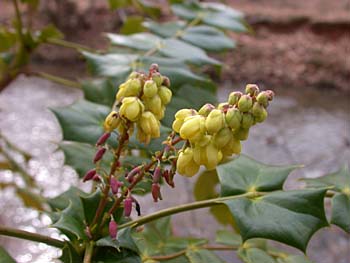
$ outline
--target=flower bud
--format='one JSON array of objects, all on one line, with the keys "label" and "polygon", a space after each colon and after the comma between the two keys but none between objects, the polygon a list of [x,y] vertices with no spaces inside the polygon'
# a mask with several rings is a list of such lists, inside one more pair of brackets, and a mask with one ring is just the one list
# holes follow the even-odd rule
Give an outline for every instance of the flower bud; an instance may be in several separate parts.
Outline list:
[{"label": "flower bud", "polygon": [[207,163],[206,146],[200,147],[202,146],[196,145],[193,149],[193,159],[197,165],[203,165]]},{"label": "flower bud", "polygon": [[250,94],[251,96],[255,96],[259,93],[259,89],[257,85],[255,84],[247,84],[245,90],[246,94]]},{"label": "flower bud", "polygon": [[143,132],[141,128],[139,128],[137,132],[137,139],[140,143],[149,144],[151,139],[151,134],[147,134]]},{"label": "flower bud", "polygon": [[109,234],[112,239],[116,239],[117,235],[118,227],[117,223],[112,219],[109,224]]},{"label": "flower bud", "polygon": [[222,102],[224,103],[219,103],[217,109],[221,110],[222,112],[226,112],[230,106],[227,102]]},{"label": "flower bud", "polygon": [[167,184],[173,188],[175,187],[174,183],[170,176],[170,174],[168,170],[165,170],[162,174],[162,176],[165,180]]},{"label": "flower bud", "polygon": [[264,121],[265,121],[266,117],[267,119],[268,114],[266,109],[264,108],[262,108],[261,114],[255,117],[255,121],[260,123]]},{"label": "flower bud", "polygon": [[160,187],[159,183],[152,183],[151,191],[154,202],[158,202],[158,201],[160,194]]},{"label": "flower bud", "polygon": [[185,173],[185,169],[188,164],[193,160],[193,152],[192,148],[188,147],[182,152],[180,152],[177,160],[176,167],[177,171],[181,174],[183,174]]},{"label": "flower bud", "polygon": [[210,170],[215,169],[220,160],[219,159],[220,156],[219,151],[215,145],[214,142],[212,142],[206,146],[206,152],[207,162],[204,164],[208,170]]},{"label": "flower bud", "polygon": [[265,91],[263,91],[259,93],[256,98],[258,103],[264,106],[265,107],[267,107],[269,103],[268,102],[269,94]]},{"label": "flower bud", "polygon": [[180,130],[180,137],[184,139],[188,139],[190,140],[198,137],[199,136],[203,135],[201,132],[201,123],[203,119],[202,120],[203,117],[199,115],[195,115],[197,116],[191,116],[186,118]]},{"label": "flower bud", "polygon": [[158,94],[161,100],[162,104],[166,105],[170,103],[172,96],[172,91],[168,88],[165,86],[161,86],[159,89]]},{"label": "flower bud", "polygon": [[230,128],[226,127],[227,128],[222,128],[219,132],[215,134],[214,139],[215,144],[220,150],[223,147],[232,139],[233,135],[233,134]]},{"label": "flower bud", "polygon": [[195,160],[191,160],[191,162],[187,165],[185,169],[185,173],[182,175],[189,177],[191,177],[198,173],[200,166],[193,161]]},{"label": "flower bud", "polygon": [[239,154],[241,151],[241,144],[239,140],[237,138],[233,137],[232,138],[221,150],[224,155],[229,156],[233,154]]},{"label": "flower bud", "polygon": [[158,64],[154,63],[150,65],[149,71],[154,74],[154,73],[159,72],[159,68]]},{"label": "flower bud", "polygon": [[147,80],[144,85],[143,90],[143,95],[147,98],[151,98],[157,94],[158,88],[156,82],[152,80]]},{"label": "flower bud", "polygon": [[132,207],[132,203],[133,201],[131,197],[127,197],[124,201],[124,216],[129,217],[131,215]]},{"label": "flower bud", "polygon": [[157,87],[160,87],[162,85],[163,79],[160,73],[158,72],[154,73],[153,72],[152,79],[156,84]]},{"label": "flower bud", "polygon": [[201,137],[200,141],[196,142],[196,145],[200,145],[198,146],[203,147],[209,144],[212,139],[213,136],[211,135],[205,135]]},{"label": "flower bud", "polygon": [[107,141],[111,134],[110,132],[108,132],[104,133],[103,135],[101,135],[96,144],[98,146],[102,145]]},{"label": "flower bud", "polygon": [[96,169],[92,169],[86,172],[88,173],[85,174],[83,178],[83,182],[84,182],[88,181],[92,179],[96,173]]},{"label": "flower bud", "polygon": [[240,128],[239,130],[235,131],[234,136],[235,137],[240,140],[246,140],[248,137],[249,133],[249,129]]},{"label": "flower bud", "polygon": [[93,162],[95,163],[101,160],[106,151],[106,148],[100,148],[96,153],[94,157]]},{"label": "flower bud", "polygon": [[136,79],[130,79],[120,85],[119,88],[118,92],[116,96],[116,100],[119,102],[120,101],[125,97],[127,97],[138,96],[141,90],[141,83],[140,79],[134,78]]},{"label": "flower bud", "polygon": [[209,103],[208,103],[204,105],[203,105],[199,111],[198,110],[198,114],[203,115],[201,116],[207,117],[212,110],[215,109],[215,106]]},{"label": "flower bud", "polygon": [[229,108],[225,115],[225,119],[227,124],[231,129],[236,130],[239,128],[241,124],[242,116],[241,112],[236,108]]},{"label": "flower bud", "polygon": [[144,111],[146,112],[143,112],[140,119],[138,123],[139,128],[147,135],[151,135],[152,138],[158,138],[160,135],[160,124],[158,120],[156,118],[153,113],[149,111]]},{"label": "flower bud", "polygon": [[267,111],[266,110],[260,103],[256,102],[255,102],[252,109],[252,113],[255,118],[256,121],[258,122],[262,122],[266,119],[267,115]]},{"label": "flower bud", "polygon": [[271,90],[266,90],[266,91],[268,98],[269,101],[272,101],[275,95],[273,91]]},{"label": "flower bud", "polygon": [[217,132],[224,127],[225,123],[224,115],[222,111],[217,109],[215,109],[211,111],[206,119],[205,125],[208,133],[211,134],[213,134]]},{"label": "flower bud", "polygon": [[162,105],[159,111],[154,113],[153,113],[157,120],[160,120],[164,118],[165,112],[166,109],[164,105]]},{"label": "flower bud", "polygon": [[171,82],[170,84],[170,79],[168,78],[169,77],[163,76],[163,80],[162,85],[166,86],[166,87],[170,88]]},{"label": "flower bud", "polygon": [[153,97],[146,100],[145,99],[145,103],[146,109],[150,111],[156,115],[158,115],[162,109],[162,103],[160,98],[158,94],[155,94]]},{"label": "flower bud", "polygon": [[92,180],[96,182],[100,182],[101,180],[101,178],[99,174],[95,174],[92,179]]},{"label": "flower bud", "polygon": [[118,112],[114,111],[112,111],[106,118],[104,122],[104,129],[109,132],[110,132],[119,127],[121,123],[121,120],[119,116]]},{"label": "flower bud", "polygon": [[154,169],[153,176],[152,180],[153,182],[154,183],[159,183],[159,182],[161,175],[161,168],[162,167],[158,166]]},{"label": "flower bud", "polygon": [[119,187],[120,187],[124,184],[116,179],[117,178],[112,177],[110,181],[110,183],[111,189],[113,194],[116,195],[118,193]]},{"label": "flower bud", "polygon": [[176,112],[178,113],[175,114],[175,118],[180,120],[184,120],[186,118],[190,116],[193,116],[197,114],[197,112],[195,110],[191,109],[182,109]]},{"label": "flower bud", "polygon": [[254,125],[254,118],[252,114],[250,113],[245,113],[242,115],[242,119],[241,126],[243,129],[248,129],[252,126]]},{"label": "flower bud", "polygon": [[253,104],[252,99],[249,95],[242,95],[238,102],[238,107],[241,112],[247,112],[251,109]]},{"label": "flower bud", "polygon": [[128,79],[133,79],[140,78],[141,74],[140,72],[134,71],[133,72],[132,71],[128,77]]},{"label": "flower bud", "polygon": [[237,103],[242,95],[242,93],[240,92],[231,92],[229,95],[228,102],[231,105],[233,105],[237,104]]},{"label": "flower bud", "polygon": [[137,121],[138,119],[141,115],[144,110],[144,106],[142,102],[136,97],[126,97],[122,100],[122,104],[120,108],[120,115],[133,122]]}]

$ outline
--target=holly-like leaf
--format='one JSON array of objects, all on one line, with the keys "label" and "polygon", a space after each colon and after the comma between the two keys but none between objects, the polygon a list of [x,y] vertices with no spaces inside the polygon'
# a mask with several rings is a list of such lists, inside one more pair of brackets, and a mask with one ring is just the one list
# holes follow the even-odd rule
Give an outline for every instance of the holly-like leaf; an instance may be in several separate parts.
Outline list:
[{"label": "holly-like leaf", "polygon": [[277,166],[267,165],[256,161],[244,155],[240,155],[239,157],[228,162],[218,166],[217,170],[221,186],[221,196],[227,196],[241,194],[251,191],[270,191],[281,190],[286,179],[291,172],[301,166]]},{"label": "holly-like leaf", "polygon": [[275,240],[297,248],[305,252],[309,240],[317,230],[328,225],[324,210],[323,201],[326,189],[317,189],[315,190],[299,190],[284,192],[280,191],[267,194],[258,198],[252,199],[244,198],[228,200],[224,202],[228,207],[233,215],[238,226],[243,240],[245,241],[251,238],[265,238]]},{"label": "holly-like leaf", "polygon": [[328,188],[336,192],[336,193],[332,199],[332,212],[331,223],[337,225],[345,231],[350,233],[350,173],[348,168],[345,164],[339,171],[320,177],[312,179],[303,179],[306,183],[308,187],[315,188]]},{"label": "holly-like leaf", "polygon": [[233,40],[228,37],[222,32],[214,27],[208,26],[197,26],[189,28],[182,33],[181,39],[191,44],[208,51],[215,52],[220,52],[225,50],[234,48],[235,44]]},{"label": "holly-like leaf", "polygon": [[[71,166],[78,174],[81,179],[84,176],[88,170],[95,168],[95,164],[93,162],[93,158],[96,152],[96,147],[89,144],[74,142],[64,142],[59,144],[60,149],[63,150],[65,158],[65,164]],[[108,150],[103,157],[100,163],[101,167],[109,171],[110,164],[113,159],[113,154]]]},{"label": "holly-like leaf", "polygon": [[252,247],[254,248],[246,248],[248,249],[243,248],[239,250],[238,251],[238,256],[246,263],[274,263],[276,262],[274,258],[265,251],[259,248],[258,248]]},{"label": "holly-like leaf", "polygon": [[192,263],[193,262],[202,262],[219,263],[223,263],[225,262],[214,253],[208,250],[204,249],[199,249],[193,250],[189,249],[186,253],[186,256],[188,260],[188,262]]},{"label": "holly-like leaf", "polygon": [[207,64],[215,65],[219,66],[222,64],[219,61],[209,57],[203,50],[197,47],[180,40],[174,39],[166,39],[161,42],[161,47],[160,45],[159,51],[162,55],[170,57],[183,59],[184,61],[198,65]]},{"label": "holly-like leaf", "polygon": [[187,20],[201,19],[199,20],[207,25],[211,25],[213,26],[238,32],[245,32],[246,28],[242,22],[243,14],[240,12],[226,5],[218,3],[195,3],[188,3],[176,4],[172,5],[172,11],[178,16]]},{"label": "holly-like leaf", "polygon": [[110,108],[106,106],[86,101],[87,100],[80,100],[67,107],[61,108],[56,108],[52,109],[61,127],[63,134],[63,139],[72,141],[89,143],[91,144],[95,144],[97,140],[104,132],[103,127],[103,123],[106,117],[110,111]]},{"label": "holly-like leaf", "polygon": [[146,51],[156,47],[160,43],[161,39],[155,35],[148,33],[138,33],[130,35],[126,35],[107,33],[106,35],[110,41],[112,45],[115,45],[122,46],[134,49]]},{"label": "holly-like leaf", "polygon": [[16,262],[6,250],[1,246],[0,247],[0,262],[9,263],[16,263]]},{"label": "holly-like leaf", "polygon": [[110,77],[114,77],[124,79],[128,76],[132,69],[132,63],[137,59],[137,55],[131,54],[124,54],[112,53],[101,55],[88,52],[85,51],[81,53],[87,61],[89,70],[94,74],[101,76]]},{"label": "holly-like leaf", "polygon": [[336,225],[338,226],[348,233],[350,233],[350,196],[345,194],[343,194],[337,193],[332,199],[332,212],[331,223]]},{"label": "holly-like leaf", "polygon": [[125,79],[110,79],[106,78],[108,79],[101,79],[90,81],[85,81],[82,83],[82,87],[84,94],[85,99],[91,102],[92,102],[105,105],[111,108],[115,100],[115,96],[117,92],[118,88],[118,87],[121,83],[125,81]]},{"label": "holly-like leaf", "polygon": [[65,242],[65,244],[63,248],[62,249],[62,254],[59,259],[64,263],[72,263],[81,262],[82,260],[82,258],[77,252],[74,248],[69,242]]},{"label": "holly-like leaf", "polygon": [[182,21],[176,20],[178,21],[174,21],[162,23],[158,23],[154,21],[147,21],[142,24],[153,33],[165,38],[168,38],[174,36],[178,32],[184,28],[186,24],[184,21]]}]

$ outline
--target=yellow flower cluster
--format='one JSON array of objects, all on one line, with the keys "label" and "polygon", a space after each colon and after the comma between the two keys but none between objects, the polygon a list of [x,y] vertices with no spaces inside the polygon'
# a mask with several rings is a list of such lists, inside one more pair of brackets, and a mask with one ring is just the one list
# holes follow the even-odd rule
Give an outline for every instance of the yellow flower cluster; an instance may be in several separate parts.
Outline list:
[{"label": "yellow flower cluster", "polygon": [[160,121],[164,116],[165,110],[165,106],[171,101],[172,93],[170,89],[170,82],[168,78],[160,74],[157,65],[153,64],[150,68],[150,72],[148,75],[138,72],[131,73],[126,82],[121,84],[116,95],[116,102],[119,107],[119,110],[112,111],[105,120],[104,125],[105,130],[110,132],[117,128],[121,132],[125,129],[127,122],[131,131],[133,130],[136,124],[137,130],[137,138],[140,142],[148,144],[152,138],[156,138],[160,136]]},{"label": "yellow flower cluster", "polygon": [[216,107],[210,104],[205,104],[198,112],[193,109],[182,109],[177,112],[172,127],[175,132],[179,133],[181,138],[188,141],[185,148],[180,151],[177,162],[177,169],[178,173],[186,176],[192,176],[197,173],[201,165],[203,165],[210,170],[215,168],[225,156],[229,156],[241,153],[241,140],[247,140],[250,127],[265,120],[267,116],[266,108],[274,95],[272,91],[263,91],[259,93],[259,88],[253,84],[246,85],[246,95],[239,92],[231,92],[227,102],[221,103]]}]

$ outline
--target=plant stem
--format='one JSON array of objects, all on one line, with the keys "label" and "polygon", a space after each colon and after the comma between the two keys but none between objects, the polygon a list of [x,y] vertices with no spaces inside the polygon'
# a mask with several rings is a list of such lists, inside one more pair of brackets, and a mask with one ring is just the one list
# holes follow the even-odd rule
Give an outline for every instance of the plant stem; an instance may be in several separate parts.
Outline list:
[{"label": "plant stem", "polygon": [[126,227],[136,227],[158,219],[164,217],[183,212],[217,205],[222,205],[224,201],[246,197],[256,197],[262,195],[263,193],[250,192],[239,195],[230,196],[226,197],[222,197],[211,199],[200,201],[190,203],[164,209],[149,215],[141,217],[135,220],[126,223],[119,226],[119,230]]},{"label": "plant stem", "polygon": [[62,39],[54,38],[50,38],[46,40],[46,43],[54,45],[62,46],[63,47],[75,49],[79,51],[82,51],[95,52],[95,50],[89,47],[76,43],[68,41]]},{"label": "plant stem", "polygon": [[130,128],[131,122],[128,121],[124,130],[122,134],[119,139],[119,142],[118,147],[114,155],[114,160],[112,165],[108,176],[106,185],[103,192],[103,195],[100,201],[94,218],[90,226],[93,227],[98,221],[101,215],[102,214],[107,203],[108,197],[109,196],[110,184],[111,179],[116,170],[117,169],[120,157],[125,144],[128,140],[129,137],[128,132]]},{"label": "plant stem", "polygon": [[56,83],[66,86],[74,88],[81,89],[81,84],[78,82],[66,79],[56,76],[47,73],[41,72],[30,72],[29,74],[35,75],[49,80]]},{"label": "plant stem", "polygon": [[0,226],[0,235],[2,235],[20,238],[22,239],[29,240],[37,242],[41,242],[51,246],[59,248],[63,248],[65,243],[63,241],[46,236],[35,233],[33,233],[26,231],[12,228],[1,225]]},{"label": "plant stem", "polygon": [[91,263],[92,255],[93,253],[94,243],[95,242],[91,241],[87,243],[85,251],[83,263]]},{"label": "plant stem", "polygon": [[23,29],[23,25],[19,8],[17,0],[12,0],[15,9],[16,17],[16,23],[17,23],[16,27],[17,33],[19,36],[21,40],[21,44],[24,45],[25,40],[24,42]]}]

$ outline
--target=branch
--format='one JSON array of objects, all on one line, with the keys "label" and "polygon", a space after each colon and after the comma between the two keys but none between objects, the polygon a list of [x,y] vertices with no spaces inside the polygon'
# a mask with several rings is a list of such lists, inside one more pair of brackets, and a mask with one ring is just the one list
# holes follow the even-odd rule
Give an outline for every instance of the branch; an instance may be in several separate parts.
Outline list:
[{"label": "branch", "polygon": [[136,227],[158,219],[164,217],[183,212],[217,205],[222,205],[224,201],[246,197],[248,198],[260,196],[265,193],[249,192],[239,195],[230,196],[226,197],[222,197],[190,203],[164,209],[149,215],[141,217],[135,220],[126,223],[119,226],[119,229],[130,227]]},{"label": "branch", "polygon": [[50,38],[45,41],[45,42],[49,44],[56,45],[68,48],[70,48],[74,49],[78,51],[82,51],[95,52],[95,50],[89,47],[85,46],[81,44],[76,43],[64,40],[56,38]]},{"label": "branch", "polygon": [[92,241],[88,243],[87,244],[85,251],[83,262],[84,263],[91,263],[94,245],[94,242]]},{"label": "branch", "polygon": [[0,235],[2,235],[14,237],[37,242],[41,242],[51,246],[59,248],[63,248],[65,243],[63,241],[46,236],[22,230],[12,228],[4,226],[5,225],[0,225]]},{"label": "branch", "polygon": [[70,80],[60,77],[56,76],[43,72],[26,72],[26,74],[33,75],[35,75],[46,79],[56,83],[59,84],[70,87],[74,88],[81,89],[81,84],[78,82]]}]

